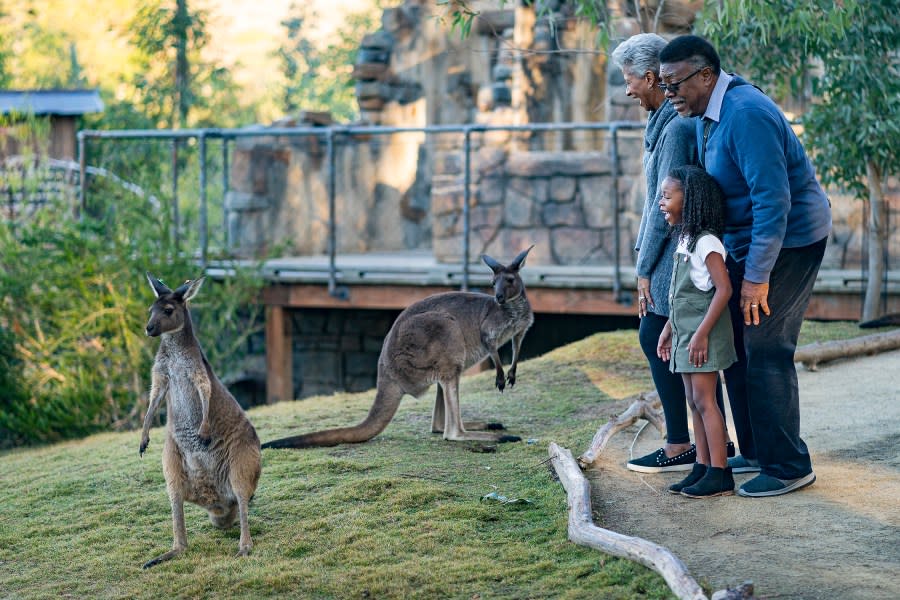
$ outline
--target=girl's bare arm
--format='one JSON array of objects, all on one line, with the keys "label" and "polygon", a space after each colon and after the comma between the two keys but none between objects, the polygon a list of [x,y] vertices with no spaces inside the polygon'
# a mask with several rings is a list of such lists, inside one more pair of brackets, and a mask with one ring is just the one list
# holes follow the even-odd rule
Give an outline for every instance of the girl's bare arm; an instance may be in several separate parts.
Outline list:
[{"label": "girl's bare arm", "polygon": [[715,292],[709,308],[704,318],[693,336],[689,345],[689,362],[698,367],[703,365],[708,358],[708,337],[711,330],[727,307],[732,291],[731,283],[728,274],[723,256],[717,252],[710,252],[705,259],[705,263],[715,286]]}]

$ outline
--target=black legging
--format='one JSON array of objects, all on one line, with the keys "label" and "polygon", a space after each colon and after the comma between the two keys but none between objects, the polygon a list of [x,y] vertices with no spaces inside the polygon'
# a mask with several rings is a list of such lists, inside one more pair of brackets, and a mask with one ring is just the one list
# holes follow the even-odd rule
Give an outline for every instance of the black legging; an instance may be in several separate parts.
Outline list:
[{"label": "black legging", "polygon": [[[640,321],[639,330],[639,342],[649,364],[655,387],[660,397],[665,417],[668,444],[683,444],[691,442],[688,427],[688,415],[684,385],[681,374],[670,372],[668,363],[661,360],[657,355],[657,346],[660,335],[668,319],[657,314],[648,312]],[[718,381],[716,391],[717,403],[721,412],[725,416],[721,381]]]}]

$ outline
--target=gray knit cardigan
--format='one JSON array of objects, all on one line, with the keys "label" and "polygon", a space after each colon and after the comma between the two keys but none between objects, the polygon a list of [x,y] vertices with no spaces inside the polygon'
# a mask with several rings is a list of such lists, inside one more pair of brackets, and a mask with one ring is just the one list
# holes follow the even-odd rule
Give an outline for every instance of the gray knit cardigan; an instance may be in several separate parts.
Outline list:
[{"label": "gray knit cardigan", "polygon": [[669,312],[668,292],[671,276],[673,256],[676,246],[674,238],[669,235],[669,227],[659,209],[660,186],[671,169],[685,164],[698,165],[698,157],[695,122],[694,118],[680,118],[667,100],[660,108],[650,113],[644,137],[643,165],[647,187],[647,194],[635,247],[638,254],[636,265],[637,276],[650,279],[650,292],[655,304],[647,307],[649,311],[668,318]]}]

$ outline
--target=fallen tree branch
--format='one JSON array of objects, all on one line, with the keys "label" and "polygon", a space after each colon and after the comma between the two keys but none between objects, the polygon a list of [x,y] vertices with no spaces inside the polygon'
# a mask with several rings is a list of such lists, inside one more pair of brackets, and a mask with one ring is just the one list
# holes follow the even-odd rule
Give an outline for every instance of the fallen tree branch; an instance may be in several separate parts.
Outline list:
[{"label": "fallen tree branch", "polygon": [[583,468],[590,466],[598,457],[600,453],[614,434],[631,425],[639,419],[644,419],[650,422],[664,437],[666,432],[665,420],[662,412],[660,399],[656,391],[640,394],[639,398],[633,402],[625,412],[610,419],[595,435],[588,449],[578,459],[579,465]]},{"label": "fallen tree branch", "polygon": [[818,342],[802,346],[796,349],[794,357],[794,362],[801,362],[809,371],[816,371],[818,364],[837,359],[871,354],[893,350],[900,348],[900,329],[892,331],[879,333],[846,340],[840,340],[825,342]]},{"label": "fallen tree branch", "polygon": [[568,538],[575,543],[603,551],[612,555],[636,561],[658,572],[679,599],[708,600],[700,586],[690,575],[685,565],[667,549],[644,539],[624,535],[596,526],[592,520],[592,515],[589,484],[569,450],[551,442],[549,448],[553,466],[566,492],[569,509],[568,526]]}]

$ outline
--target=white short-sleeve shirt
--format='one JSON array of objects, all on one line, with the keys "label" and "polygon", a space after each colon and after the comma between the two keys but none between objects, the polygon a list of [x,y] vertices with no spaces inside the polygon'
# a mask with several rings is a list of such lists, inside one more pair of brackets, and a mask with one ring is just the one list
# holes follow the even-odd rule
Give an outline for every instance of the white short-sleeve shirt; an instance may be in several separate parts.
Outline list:
[{"label": "white short-sleeve shirt", "polygon": [[722,255],[723,260],[727,257],[727,253],[721,240],[712,234],[706,234],[698,239],[693,253],[688,251],[687,242],[684,238],[680,238],[676,250],[676,260],[683,260],[688,257],[690,264],[690,276],[693,284],[703,292],[712,289],[714,285],[705,261],[711,252],[716,252]]}]

